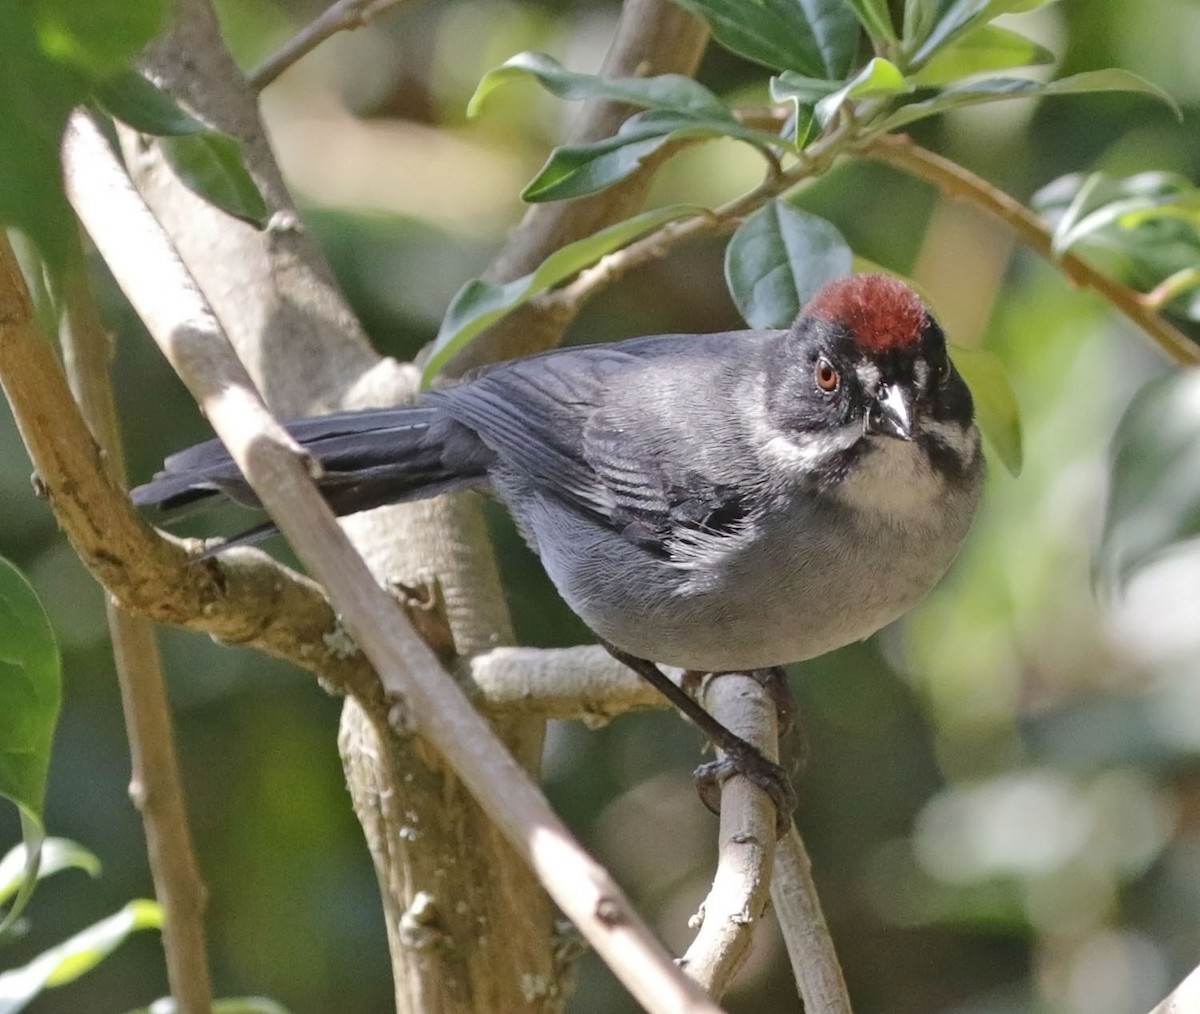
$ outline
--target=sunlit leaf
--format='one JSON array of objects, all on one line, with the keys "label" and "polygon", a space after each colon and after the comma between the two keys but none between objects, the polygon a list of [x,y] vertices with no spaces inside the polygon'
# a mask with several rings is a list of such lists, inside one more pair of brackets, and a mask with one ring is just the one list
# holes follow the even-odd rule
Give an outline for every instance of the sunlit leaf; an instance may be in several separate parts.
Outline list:
[{"label": "sunlit leaf", "polygon": [[968,76],[1020,67],[1049,64],[1054,61],[1054,54],[1028,38],[1010,30],[990,25],[984,25],[936,53],[911,79],[912,83],[924,87],[937,87]]},{"label": "sunlit leaf", "polygon": [[637,170],[647,158],[670,141],[727,137],[761,146],[780,145],[784,140],[778,136],[744,126],[734,120],[716,119],[663,110],[650,110],[635,115],[624,122],[615,136],[588,144],[562,146],[553,150],[547,162],[522,193],[523,200],[534,202],[567,199],[595,193],[624,179]]},{"label": "sunlit leaf", "polygon": [[112,116],[142,133],[156,136],[216,133],[211,127],[179,107],[171,96],[137,71],[130,69],[102,81],[97,85],[94,95],[101,107]]},{"label": "sunlit leaf", "polygon": [[497,68],[484,75],[467,106],[467,117],[476,117],[484,100],[499,87],[513,80],[532,76],[553,94],[566,99],[610,99],[648,108],[667,110],[732,121],[733,117],[725,105],[710,91],[691,78],[676,74],[647,77],[608,78],[570,72],[549,56],[534,52],[524,52],[516,55]]},{"label": "sunlit leaf", "polygon": [[1200,535],[1200,369],[1178,370],[1143,387],[1132,400],[1117,429],[1110,452],[1111,472],[1105,521],[1096,559],[1098,574],[1108,585],[1121,586],[1139,569],[1168,552],[1174,546]]},{"label": "sunlit leaf", "polygon": [[859,37],[859,24],[852,9],[841,0],[757,0],[753,4],[740,0],[676,0],[683,6],[702,17],[708,22],[717,41],[727,49],[772,69],[795,71],[806,76],[842,79],[850,69]]},{"label": "sunlit leaf", "polygon": [[243,163],[240,144],[234,137],[210,130],[206,132],[164,137],[161,142],[164,156],[182,183],[206,200],[235,217],[260,228],[265,226],[268,215],[266,203]]},{"label": "sunlit leaf", "polygon": [[68,983],[89,971],[110,954],[135,931],[162,927],[162,912],[156,902],[136,899],[114,914],[42,953],[25,966],[0,974],[0,1014],[15,1014],[26,1007],[43,989]]},{"label": "sunlit leaf", "polygon": [[1023,440],[1019,406],[1007,372],[1000,360],[986,350],[950,345],[949,352],[952,360],[970,389],[975,405],[976,422],[985,439],[1012,475],[1019,475],[1023,466]]},{"label": "sunlit leaf", "polygon": [[1022,78],[999,77],[987,78],[949,88],[932,98],[907,104],[899,108],[882,122],[881,129],[892,130],[923,118],[970,105],[1018,98],[1115,91],[1146,94],[1162,100],[1178,113],[1178,107],[1172,98],[1155,85],[1128,71],[1113,68],[1087,72],[1045,83]]},{"label": "sunlit leaf", "polygon": [[817,102],[815,112],[818,122],[823,125],[829,122],[847,100],[874,96],[899,94],[907,91],[910,87],[897,67],[883,58],[873,58],[854,78],[836,91]]},{"label": "sunlit leaf", "polygon": [[486,328],[514,309],[596,262],[602,257],[626,245],[641,236],[673,220],[705,213],[705,209],[691,205],[675,205],[652,210],[618,223],[564,247],[549,256],[534,272],[502,285],[475,279],[463,286],[452,300],[425,364],[422,376],[422,386],[428,386],[449,360]]},{"label": "sunlit leaf", "polygon": [[755,328],[783,328],[790,325],[803,305],[826,283],[851,273],[853,255],[848,245],[833,223],[775,199],[746,220],[734,234],[726,248],[725,273],[729,289],[744,319]]},{"label": "sunlit leaf", "polygon": [[[42,844],[41,857],[36,876],[40,880],[67,869],[81,869],[94,878],[99,875],[101,868],[100,860],[91,852],[78,843],[65,838],[49,837]],[[14,847],[0,861],[0,904],[4,904],[17,893],[26,876],[28,850],[23,844]]]}]

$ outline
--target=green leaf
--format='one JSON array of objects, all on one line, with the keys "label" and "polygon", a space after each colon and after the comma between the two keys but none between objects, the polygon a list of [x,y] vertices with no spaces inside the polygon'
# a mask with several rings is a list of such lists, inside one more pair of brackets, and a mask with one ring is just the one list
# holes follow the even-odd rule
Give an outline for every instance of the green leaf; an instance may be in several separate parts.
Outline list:
[{"label": "green leaf", "polygon": [[167,7],[165,0],[33,0],[30,4],[41,48],[51,59],[75,66],[94,75],[109,74],[125,65],[164,27]]},{"label": "green leaf", "polygon": [[725,272],[728,287],[743,317],[752,328],[784,328],[790,325],[800,310],[826,283],[851,273],[853,256],[849,246],[833,224],[780,200],[773,200],[745,221],[733,235],[726,249]]},{"label": "green leaf", "polygon": [[1096,573],[1108,585],[1118,587],[1128,581],[1138,570],[1165,554],[1175,546],[1200,535],[1200,369],[1182,369],[1146,384],[1134,397],[1117,428],[1110,453],[1111,475],[1105,521],[1096,557]]},{"label": "green leaf", "polygon": [[1141,93],[1161,99],[1178,114],[1179,108],[1172,98],[1155,85],[1128,71],[1111,68],[1083,73],[1045,83],[1022,78],[996,77],[974,81],[947,89],[931,99],[910,103],[899,108],[880,124],[880,130],[892,130],[923,118],[966,106],[1009,99],[1111,91]]},{"label": "green leaf", "polygon": [[[40,880],[67,869],[81,869],[94,878],[100,874],[101,866],[99,859],[91,852],[76,842],[63,838],[49,837],[42,844],[40,863],[35,877]],[[25,881],[29,849],[23,844],[14,847],[0,861],[0,905],[4,904],[17,893]]]},{"label": "green leaf", "polygon": [[129,903],[116,913],[42,953],[25,966],[0,974],[0,1014],[15,1014],[26,1007],[43,989],[68,983],[89,971],[119,946],[134,931],[162,927],[162,911],[154,901],[136,900]]},{"label": "green leaf", "polygon": [[667,110],[734,122],[734,118],[725,105],[710,91],[689,77],[673,74],[644,78],[640,77],[608,78],[570,72],[549,56],[533,51],[518,54],[484,76],[467,106],[467,117],[475,117],[487,96],[504,84],[516,79],[533,76],[549,91],[562,98],[579,100],[598,98],[615,100],[647,108]]},{"label": "green leaf", "polygon": [[0,0],[0,133],[4,154],[0,161],[0,225],[19,228],[35,242],[51,269],[61,268],[73,243],[74,219],[64,196],[59,151],[61,137],[70,111],[87,97],[90,80],[77,68],[54,61],[42,50],[32,16],[32,5],[21,0]]},{"label": "green leaf", "polygon": [[226,134],[212,131],[204,133],[164,137],[161,142],[165,158],[183,184],[206,200],[235,217],[260,228],[265,227],[268,215],[266,203],[242,162],[240,141]]},{"label": "green leaf", "polygon": [[985,350],[949,345],[950,357],[970,389],[975,403],[976,420],[982,434],[1006,468],[1014,476],[1019,475],[1023,465],[1023,442],[1019,406],[1007,372],[998,358]]},{"label": "green leaf", "polygon": [[53,737],[61,701],[61,665],[57,644],[50,622],[32,587],[12,564],[0,557],[0,793],[37,819],[41,819]]},{"label": "green leaf", "polygon": [[673,220],[705,214],[707,210],[693,205],[674,205],[649,211],[615,224],[561,248],[545,259],[534,272],[499,286],[476,278],[463,286],[450,303],[438,335],[432,345],[422,373],[422,387],[428,387],[447,362],[484,330],[514,309],[643,235]]},{"label": "green leaf", "polygon": [[811,77],[843,78],[851,67],[859,35],[859,26],[853,10],[841,0],[756,0],[752,4],[741,0],[676,0],[681,5],[707,20],[717,42],[726,48],[748,59],[776,70],[792,70]]},{"label": "green leaf", "polygon": [[876,57],[870,60],[860,72],[842,87],[820,100],[816,105],[815,114],[819,123],[823,125],[831,121],[846,100],[873,96],[901,94],[910,87],[897,67],[885,59]]},{"label": "green leaf", "polygon": [[650,110],[638,114],[625,121],[613,137],[584,145],[562,146],[553,150],[547,162],[522,193],[522,199],[531,202],[558,200],[589,195],[621,181],[637,170],[647,158],[669,141],[685,139],[727,137],[743,140],[759,146],[781,145],[784,140],[775,135],[745,127],[733,120],[713,119],[662,110]]},{"label": "green leaf", "polygon": [[853,11],[861,24],[873,41],[895,42],[897,38],[888,6],[887,0],[845,0]]},{"label": "green leaf", "polygon": [[171,96],[136,70],[129,69],[99,82],[93,95],[103,109],[115,118],[144,134],[156,136],[174,136],[205,133],[217,133],[210,126],[179,107]]},{"label": "green leaf", "polygon": [[980,30],[989,22],[1004,14],[1029,12],[1055,0],[909,0],[905,13],[904,37],[907,51],[913,54],[910,67],[920,66],[940,51],[972,32]]},{"label": "green leaf", "polygon": [[984,25],[950,45],[941,49],[910,79],[913,84],[922,87],[938,87],[959,79],[978,74],[1027,66],[1048,64],[1054,61],[1053,53],[1024,36],[1009,30],[990,25]]}]

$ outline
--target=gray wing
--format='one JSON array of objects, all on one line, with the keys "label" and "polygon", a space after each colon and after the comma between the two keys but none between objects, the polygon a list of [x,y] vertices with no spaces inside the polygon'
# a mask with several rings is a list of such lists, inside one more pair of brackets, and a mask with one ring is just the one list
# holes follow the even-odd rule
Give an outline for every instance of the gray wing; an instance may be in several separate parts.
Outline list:
[{"label": "gray wing", "polygon": [[[656,336],[645,340],[564,350],[506,364],[465,383],[430,394],[426,399],[472,429],[496,455],[502,469],[530,486],[529,492],[547,495],[654,554],[685,563],[717,546],[723,538],[743,532],[747,525],[746,491],[707,474],[680,434],[650,405],[632,409],[643,368],[669,369],[674,352],[703,339],[692,336]],[[689,432],[690,441],[704,438]]]}]

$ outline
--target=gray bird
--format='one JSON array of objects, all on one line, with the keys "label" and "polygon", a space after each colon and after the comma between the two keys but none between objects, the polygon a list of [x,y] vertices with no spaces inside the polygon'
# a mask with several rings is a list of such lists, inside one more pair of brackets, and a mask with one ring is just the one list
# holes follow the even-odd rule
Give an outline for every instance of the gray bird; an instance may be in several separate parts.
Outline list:
[{"label": "gray bird", "polygon": [[[287,430],[322,465],[321,492],[339,516],[464,488],[488,491],[505,504],[563,598],[613,654],[654,683],[705,730],[738,769],[767,789],[785,814],[792,801],[784,773],[710,717],[654,663],[707,672],[765,670],[816,656],[868,636],[905,612],[941,578],[960,548],[979,502],[985,469],[969,391],[948,356],[943,332],[916,293],[894,277],[872,274],[847,277],[824,286],[788,329],[642,337],[611,344],[562,349],[486,368],[451,386],[424,394],[416,406],[342,413],[290,422]],[[170,457],[151,482],[132,491],[135,503],[171,508],[218,492],[249,506],[258,502],[220,442],[212,440]],[[248,534],[252,539],[275,531],[266,524]]]}]

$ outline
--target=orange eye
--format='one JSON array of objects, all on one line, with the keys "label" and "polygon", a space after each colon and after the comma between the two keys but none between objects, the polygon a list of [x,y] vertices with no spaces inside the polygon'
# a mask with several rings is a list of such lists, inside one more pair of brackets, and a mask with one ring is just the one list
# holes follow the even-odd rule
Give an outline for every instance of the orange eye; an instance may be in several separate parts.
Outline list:
[{"label": "orange eye", "polygon": [[817,361],[814,374],[815,383],[823,392],[830,393],[836,391],[840,383],[840,374],[827,359],[822,358]]}]

